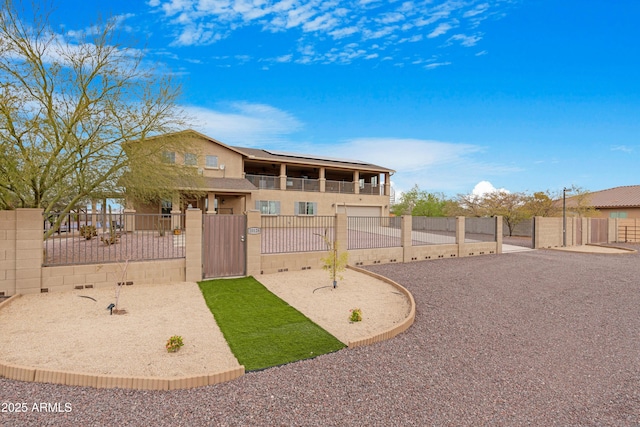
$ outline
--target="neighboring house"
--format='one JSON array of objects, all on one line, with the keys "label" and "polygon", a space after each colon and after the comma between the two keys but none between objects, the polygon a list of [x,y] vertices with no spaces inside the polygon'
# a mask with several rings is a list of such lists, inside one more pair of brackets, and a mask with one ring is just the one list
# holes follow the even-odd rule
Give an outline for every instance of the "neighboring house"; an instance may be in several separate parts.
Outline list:
[{"label": "neighboring house", "polygon": [[155,137],[183,137],[190,152],[177,153],[166,153],[165,158],[172,163],[193,166],[203,176],[205,185],[201,192],[207,195],[197,198],[175,196],[172,200],[163,200],[154,205],[132,206],[140,213],[161,213],[168,214],[172,211],[183,211],[188,206],[201,209],[204,213],[239,214],[252,210],[258,210],[264,215],[331,215],[344,211],[350,216],[388,216],[390,201],[390,176],[395,172],[387,168],[355,160],[341,159],[320,155],[310,155],[242,147],[230,146],[193,130],[187,130],[174,134]]},{"label": "neighboring house", "polygon": [[[622,186],[604,190],[592,192],[588,195],[586,199],[589,205],[595,208],[599,212],[594,217],[607,218],[640,218],[640,185]],[[567,197],[567,208],[569,209],[575,205],[575,198],[571,197]]]}]

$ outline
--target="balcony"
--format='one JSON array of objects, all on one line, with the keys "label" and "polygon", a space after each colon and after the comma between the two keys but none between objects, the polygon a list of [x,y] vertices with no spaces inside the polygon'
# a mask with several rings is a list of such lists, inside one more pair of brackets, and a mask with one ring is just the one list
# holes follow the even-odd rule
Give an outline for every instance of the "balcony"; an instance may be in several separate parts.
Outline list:
[{"label": "balcony", "polygon": [[280,177],[276,176],[254,175],[246,174],[245,178],[249,181],[254,185],[260,189],[280,189]]},{"label": "balcony", "polygon": [[336,193],[350,194],[354,194],[354,187],[353,182],[347,181],[339,181],[327,180],[325,183],[325,192]]},{"label": "balcony", "polygon": [[287,177],[286,182],[286,190],[299,191],[319,192],[320,190],[319,180],[317,179],[299,178]]},{"label": "balcony", "polygon": [[[320,179],[315,179],[292,177],[286,177],[286,191],[320,192]],[[280,176],[246,174],[245,178],[258,188],[262,190],[280,190]],[[325,182],[325,192],[330,193],[351,194],[355,194],[355,187],[353,182],[344,180],[327,180]],[[383,195],[384,187],[377,184],[365,183],[360,185],[359,190],[359,194],[376,196]]]}]

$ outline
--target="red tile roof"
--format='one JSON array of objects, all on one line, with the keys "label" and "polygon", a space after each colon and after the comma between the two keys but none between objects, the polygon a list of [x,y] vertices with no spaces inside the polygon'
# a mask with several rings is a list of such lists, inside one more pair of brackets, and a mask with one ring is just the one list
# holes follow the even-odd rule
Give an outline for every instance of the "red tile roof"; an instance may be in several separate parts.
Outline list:
[{"label": "red tile roof", "polygon": [[[622,186],[604,190],[592,192],[589,197],[590,205],[596,208],[608,208],[631,207],[640,207],[640,185],[634,185],[632,186]],[[567,197],[567,202],[570,200]]]}]

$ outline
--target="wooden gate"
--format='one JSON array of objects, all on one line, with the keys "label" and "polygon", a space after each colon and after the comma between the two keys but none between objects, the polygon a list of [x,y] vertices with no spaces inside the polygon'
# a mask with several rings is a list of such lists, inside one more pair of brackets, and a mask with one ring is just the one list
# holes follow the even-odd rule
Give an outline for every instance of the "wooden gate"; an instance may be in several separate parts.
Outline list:
[{"label": "wooden gate", "polygon": [[602,219],[598,218],[591,218],[591,239],[590,243],[607,243],[608,227],[608,221],[606,218]]},{"label": "wooden gate", "polygon": [[203,246],[203,272],[205,278],[211,278],[237,276],[244,276],[246,272],[246,235],[246,215],[217,215],[203,215]]}]

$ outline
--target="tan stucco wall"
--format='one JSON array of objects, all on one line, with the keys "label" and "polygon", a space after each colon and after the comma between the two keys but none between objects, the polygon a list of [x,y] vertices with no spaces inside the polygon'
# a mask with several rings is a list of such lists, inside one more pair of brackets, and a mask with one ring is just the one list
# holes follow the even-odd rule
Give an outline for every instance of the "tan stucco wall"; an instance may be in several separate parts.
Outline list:
[{"label": "tan stucco wall", "polygon": [[255,209],[255,200],[265,200],[280,201],[281,215],[294,215],[295,211],[294,204],[297,202],[316,202],[318,205],[318,211],[317,215],[323,216],[330,215],[335,215],[338,211],[338,206],[344,204],[358,206],[379,206],[382,210],[382,216],[389,216],[389,197],[384,196],[337,193],[306,192],[286,190],[268,190],[264,189],[255,191],[252,195],[247,198],[247,210]]},{"label": "tan stucco wall", "polygon": [[618,213],[623,212],[627,214],[628,219],[636,218],[640,219],[640,208],[599,208],[597,214],[593,217],[600,218],[610,218],[610,214],[613,212]]}]

